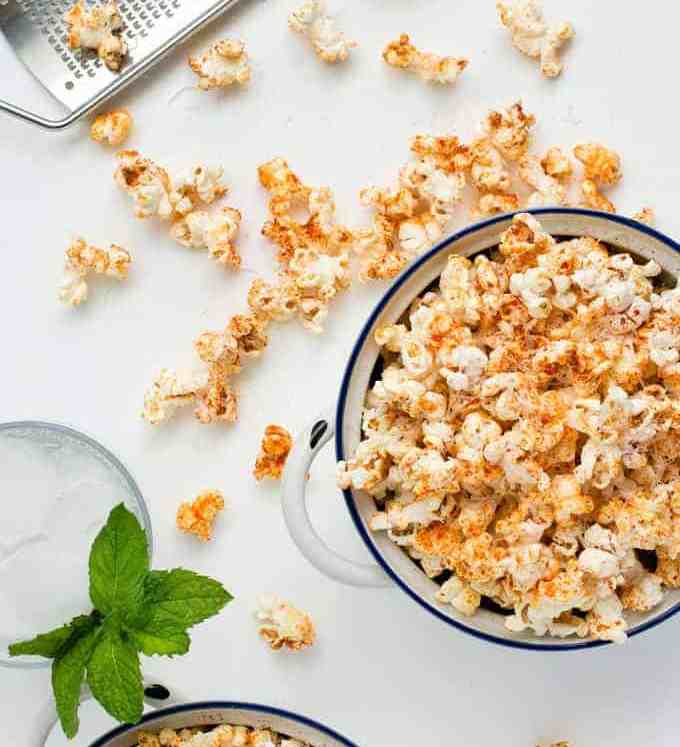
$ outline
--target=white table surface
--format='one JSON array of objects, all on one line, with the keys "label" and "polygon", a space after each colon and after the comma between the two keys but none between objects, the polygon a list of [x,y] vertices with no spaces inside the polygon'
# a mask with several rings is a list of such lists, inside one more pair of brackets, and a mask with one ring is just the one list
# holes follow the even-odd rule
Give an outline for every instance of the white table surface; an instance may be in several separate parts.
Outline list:
[{"label": "white table surface", "polygon": [[[544,655],[495,647],[457,633],[420,609],[398,590],[361,591],[326,580],[303,559],[285,532],[276,485],[257,485],[250,472],[264,426],[273,421],[297,431],[333,399],[352,340],[382,289],[358,286],[334,306],[324,335],[316,338],[294,323],[275,328],[267,355],[241,376],[241,418],[236,426],[200,426],[188,414],[157,430],[138,418],[144,390],[158,368],[191,362],[194,334],[218,326],[244,305],[245,291],[254,274],[273,274],[273,248],[259,235],[267,201],[257,183],[256,166],[271,157],[283,155],[306,181],[334,188],[341,218],[354,224],[366,219],[356,197],[361,186],[391,181],[407,156],[408,140],[414,133],[456,131],[469,138],[484,111],[520,95],[539,120],[535,136],[540,147],[598,138],[623,154],[626,177],[613,195],[621,213],[630,214],[648,203],[657,210],[659,229],[680,236],[677,200],[679,107],[676,86],[679,4],[654,0],[645,4],[583,0],[545,3],[548,16],[567,15],[579,35],[566,54],[566,73],[555,82],[541,79],[537,66],[513,50],[489,0],[368,0],[333,4],[345,29],[362,43],[347,66],[324,67],[285,26],[292,0],[248,0],[189,45],[192,51],[229,32],[246,39],[255,71],[249,88],[215,96],[187,89],[193,83],[182,49],[115,103],[129,105],[138,123],[130,144],[163,163],[182,165],[201,160],[223,164],[232,193],[227,202],[243,210],[243,270],[237,275],[216,266],[206,255],[173,244],[161,226],[133,219],[127,198],[113,186],[113,155],[88,140],[85,125],[51,136],[8,119],[0,119],[1,290],[0,419],[43,418],[70,423],[98,437],[122,458],[136,477],[151,509],[159,567],[183,565],[218,576],[237,597],[221,616],[194,630],[191,654],[175,661],[153,660],[151,670],[177,682],[196,699],[241,699],[277,705],[307,714],[340,730],[363,747],[534,745],[539,740],[571,739],[576,747],[677,745],[680,735],[677,716],[680,620],[674,620],[621,646],[580,653]],[[137,262],[125,286],[97,282],[87,306],[72,312],[55,301],[64,248],[73,233],[99,243],[115,241],[131,249]],[[257,637],[252,615],[257,594],[276,591],[312,614],[318,626],[318,646],[300,654],[272,653]],[[379,56],[384,44],[405,30],[425,49],[468,56],[472,62],[454,89],[434,88],[386,67]],[[335,548],[359,560],[367,557],[334,485],[331,450],[316,464],[309,487],[311,511],[321,533]],[[23,727],[47,692],[49,672],[0,670],[0,732],[3,744],[23,746]],[[178,534],[173,524],[177,503],[212,485],[223,490],[231,503],[212,544],[204,546]],[[1,95],[27,104],[41,101],[39,88],[10,56],[3,39]],[[86,706],[77,745],[86,745],[110,723],[94,708]],[[62,736],[53,734],[51,745],[66,744]]]}]

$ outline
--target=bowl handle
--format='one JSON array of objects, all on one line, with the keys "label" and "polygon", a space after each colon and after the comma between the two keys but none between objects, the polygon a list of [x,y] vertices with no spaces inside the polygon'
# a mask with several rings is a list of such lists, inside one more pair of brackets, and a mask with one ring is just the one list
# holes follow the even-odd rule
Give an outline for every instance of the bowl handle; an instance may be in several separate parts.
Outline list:
[{"label": "bowl handle", "polygon": [[[44,747],[47,739],[58,719],[55,702],[51,693],[49,698],[45,701],[34,718],[28,719],[26,725],[28,732],[26,743],[28,747]],[[158,680],[144,676],[144,702],[155,708],[159,708],[178,704],[190,700],[175,689],[171,690]],[[92,698],[91,692],[87,686],[82,687],[80,697],[81,703]]]},{"label": "bowl handle", "polygon": [[318,416],[309,427],[296,438],[285,468],[282,487],[282,498],[284,518],[291,536],[301,552],[312,565],[327,576],[347,585],[366,587],[383,587],[391,585],[391,581],[379,566],[350,561],[329,548],[319,536],[312,525],[307,510],[305,499],[308,471],[314,459],[323,446],[332,438],[335,429],[332,409]]}]

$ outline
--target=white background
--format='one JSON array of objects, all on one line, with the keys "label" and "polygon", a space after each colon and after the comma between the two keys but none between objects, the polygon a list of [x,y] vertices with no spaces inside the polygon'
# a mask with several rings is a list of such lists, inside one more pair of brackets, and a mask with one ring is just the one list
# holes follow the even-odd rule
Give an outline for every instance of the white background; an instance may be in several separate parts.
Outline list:
[{"label": "white background", "polygon": [[[255,71],[249,88],[215,95],[188,89],[193,81],[182,49],[115,103],[129,105],[138,123],[130,145],[168,165],[189,165],[198,160],[223,164],[232,192],[227,202],[243,210],[243,269],[238,275],[214,265],[206,255],[173,245],[162,226],[134,221],[127,198],[113,186],[113,155],[88,140],[85,124],[53,136],[8,119],[0,119],[0,231],[1,419],[38,418],[66,422],[97,436],[120,456],[135,475],[152,512],[158,568],[181,564],[219,577],[237,598],[220,617],[194,630],[191,654],[175,661],[153,660],[151,670],[179,683],[194,699],[241,699],[288,707],[332,725],[363,747],[531,745],[563,737],[579,747],[676,746],[680,733],[677,719],[680,620],[674,620],[621,646],[577,653],[541,654],[505,649],[464,636],[422,611],[398,590],[359,591],[328,581],[306,563],[285,533],[276,485],[257,485],[250,473],[264,425],[275,421],[297,432],[334,398],[348,350],[381,288],[357,286],[333,307],[325,335],[316,338],[294,323],[274,329],[267,354],[240,377],[242,413],[237,425],[199,426],[188,412],[159,430],[139,419],[143,392],[159,367],[192,362],[191,340],[203,329],[217,328],[244,305],[245,291],[254,274],[273,274],[273,249],[259,235],[267,201],[257,183],[256,165],[281,154],[309,184],[327,184],[335,190],[341,219],[355,225],[366,219],[356,197],[360,187],[390,182],[407,156],[408,138],[416,133],[453,131],[470,138],[482,113],[519,95],[538,118],[536,137],[539,148],[597,138],[623,153],[625,178],[612,196],[624,215],[650,203],[657,211],[659,229],[680,236],[677,189],[678,165],[677,33],[680,5],[659,0],[643,3],[582,0],[546,3],[547,17],[571,19],[579,35],[565,56],[566,72],[556,81],[542,80],[537,65],[516,53],[498,22],[492,0],[367,0],[332,4],[345,30],[362,44],[345,66],[326,67],[285,27],[291,0],[246,1],[190,44],[192,52],[225,33],[246,39]],[[124,286],[96,282],[88,305],[73,312],[55,301],[64,250],[73,233],[97,243],[119,242],[135,254],[134,272]],[[273,653],[258,639],[252,617],[256,595],[273,590],[311,613],[318,626],[318,645],[307,653]],[[470,57],[470,65],[454,88],[434,88],[382,64],[381,48],[404,30],[424,49]],[[308,491],[316,526],[333,546],[358,560],[367,557],[333,484],[331,452],[317,462]],[[0,670],[0,732],[3,744],[23,746],[22,729],[48,690],[49,672]],[[207,487],[221,488],[231,503],[210,546],[177,534],[173,519],[178,503]],[[23,103],[38,104],[40,91],[2,45],[0,94]],[[84,708],[78,746],[101,734],[107,722],[91,708]],[[3,512],[29,496],[1,496]]]}]

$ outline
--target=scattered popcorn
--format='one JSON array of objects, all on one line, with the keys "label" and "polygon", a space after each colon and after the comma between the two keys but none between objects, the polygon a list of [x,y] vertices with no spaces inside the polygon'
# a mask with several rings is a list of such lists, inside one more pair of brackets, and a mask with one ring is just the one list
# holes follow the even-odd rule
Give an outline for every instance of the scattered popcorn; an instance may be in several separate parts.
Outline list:
[{"label": "scattered popcorn", "polygon": [[312,747],[308,743],[288,737],[265,727],[253,727],[238,725],[221,724],[217,726],[183,729],[179,731],[165,727],[158,734],[144,731],[137,732],[137,747]]},{"label": "scattered popcorn", "polygon": [[513,44],[520,52],[532,58],[540,59],[541,71],[543,75],[550,78],[559,76],[563,68],[558,56],[560,49],[575,33],[571,24],[564,22],[550,26],[545,23],[540,5],[538,0],[511,0],[507,2],[497,2],[497,8],[502,24],[510,30]]},{"label": "scattered popcorn", "polygon": [[312,620],[308,615],[276,596],[269,594],[260,596],[258,603],[258,610],[255,615],[259,625],[259,634],[269,645],[274,651],[285,647],[291,650],[299,650],[313,645],[315,641],[315,629]]},{"label": "scattered popcorn", "polygon": [[235,83],[243,85],[250,81],[251,71],[244,42],[231,39],[226,39],[217,42],[201,55],[197,57],[189,57],[189,66],[198,77],[198,87],[202,90],[210,90],[228,87]]},{"label": "scattered popcorn", "polygon": [[520,100],[503,111],[493,111],[488,114],[485,123],[485,129],[494,145],[508,160],[518,161],[526,155],[530,142],[530,131],[536,121],[534,115],[525,113]]},{"label": "scattered popcorn", "polygon": [[213,524],[219,512],[224,509],[225,503],[222,494],[218,491],[206,490],[199,494],[193,502],[185,502],[181,504],[177,512],[176,523],[177,528],[183,532],[196,535],[199,539],[205,542],[210,541],[211,537]]},{"label": "scattered popcorn", "polygon": [[649,226],[653,226],[655,222],[655,217],[654,210],[650,207],[643,207],[640,211],[633,215],[633,219],[639,222]]},{"label": "scattered popcorn", "polygon": [[123,27],[123,21],[118,8],[116,0],[111,0],[87,9],[83,0],[79,0],[64,16],[65,23],[69,26],[68,44],[71,49],[78,49],[83,48],[95,50],[100,58],[109,69],[115,72],[119,70],[128,51],[127,45],[121,34]]},{"label": "scattered popcorn", "polygon": [[[331,191],[327,187],[311,188],[302,184],[283,159],[277,158],[259,167],[258,172],[261,185],[271,193],[270,211],[273,217],[263,225],[262,234],[278,246],[277,260],[280,266],[278,284],[280,291],[288,296],[304,326],[315,333],[321,333],[330,301],[350,285],[349,252],[355,241],[353,233],[335,221],[335,205]],[[299,223],[289,212],[296,207],[304,207],[310,216],[305,223]]]},{"label": "scattered popcorn", "polygon": [[257,458],[254,472],[255,478],[259,481],[265,478],[269,478],[277,480],[281,478],[288,455],[293,445],[293,441],[289,432],[281,426],[275,425],[269,425],[266,429],[262,440],[260,453]]},{"label": "scattered popcorn", "polygon": [[177,373],[167,369],[162,369],[150,388],[145,395],[143,414],[143,418],[152,425],[157,425],[173,417],[179,408],[194,403],[207,386],[208,376],[206,372]]},{"label": "scattered popcorn", "polygon": [[347,40],[342,32],[337,29],[335,19],[326,14],[322,0],[310,0],[289,14],[288,25],[291,31],[298,33],[309,39],[319,59],[328,63],[335,63],[347,60],[349,56],[350,50],[358,46],[356,42]]},{"label": "scattered popcorn", "polygon": [[90,134],[93,141],[114,146],[119,146],[127,139],[131,130],[133,122],[132,114],[126,109],[120,109],[98,115],[92,124]]},{"label": "scattered popcorn", "polygon": [[173,224],[170,235],[179,243],[187,247],[201,249],[207,249],[212,257],[220,264],[237,269],[241,267],[241,257],[234,243],[241,221],[241,213],[236,209],[225,207],[218,212],[211,214],[205,211],[199,210],[192,211]]},{"label": "scattered popcorn", "polygon": [[453,84],[468,64],[468,60],[464,58],[448,57],[441,57],[432,53],[419,51],[416,47],[411,44],[408,34],[401,34],[398,40],[390,42],[383,51],[383,59],[389,65],[417,73],[423,80],[443,84]]},{"label": "scattered popcorn", "polygon": [[597,185],[593,180],[585,179],[581,184],[581,190],[584,206],[586,207],[605,212],[615,213],[616,209],[613,203],[604,195],[600,192]]},{"label": "scattered popcorn", "polygon": [[135,216],[141,219],[156,216],[163,220],[169,219],[173,213],[173,208],[170,198],[172,187],[171,181],[167,172],[152,161],[142,157],[136,150],[123,150],[117,154],[119,165],[114,175],[115,182],[133,199]]},{"label": "scattered popcorn", "polygon": [[88,244],[82,239],[75,239],[66,251],[64,278],[59,294],[60,301],[71,306],[77,306],[87,300],[88,294],[87,276],[91,273],[99,274],[121,280],[127,277],[132,258],[130,254],[118,245],[112,244],[109,250],[103,250]]},{"label": "scattered popcorn", "polygon": [[[338,464],[338,486],[367,492],[377,504],[368,526],[374,531],[385,531],[432,579],[447,574],[435,598],[464,615],[473,615],[485,596],[512,613],[504,619],[508,630],[538,635],[591,637],[618,642],[626,640],[626,610],[648,612],[664,601],[664,587],[680,587],[680,432],[680,408],[671,386],[680,376],[680,293],[655,287],[661,268],[653,261],[644,264],[589,237],[558,240],[546,233],[535,216],[519,213],[501,235],[497,249],[470,259],[452,253],[435,289],[416,301],[398,322],[377,328],[374,339],[385,351],[384,369],[367,394],[362,423],[362,440],[353,455]],[[563,163],[553,170],[527,154],[520,156],[520,169],[539,170],[554,189],[569,172]],[[477,163],[472,147],[473,179],[496,188],[505,186],[503,170]],[[383,203],[385,216],[408,211],[408,199],[393,192]],[[637,551],[655,551],[659,562],[655,574],[644,570]]]},{"label": "scattered popcorn", "polygon": [[584,143],[573,147],[574,156],[583,164],[585,178],[591,180],[600,185],[612,185],[621,180],[621,163],[618,154],[602,145],[595,143]]},{"label": "scattered popcorn", "polygon": [[570,158],[558,147],[551,147],[541,161],[544,172],[548,175],[562,182],[568,181],[571,177],[573,173],[573,168]]},{"label": "scattered popcorn", "polygon": [[535,190],[528,199],[528,207],[534,207],[557,206],[565,204],[566,196],[566,190],[560,181],[547,173],[538,157],[526,155],[519,161],[519,172],[522,179]]}]

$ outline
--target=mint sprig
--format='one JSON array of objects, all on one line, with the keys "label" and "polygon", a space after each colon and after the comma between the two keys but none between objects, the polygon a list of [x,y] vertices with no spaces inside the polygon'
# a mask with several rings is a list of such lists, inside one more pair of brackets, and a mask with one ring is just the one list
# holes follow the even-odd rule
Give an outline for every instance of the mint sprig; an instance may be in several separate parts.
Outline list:
[{"label": "mint sprig", "polygon": [[122,503],[111,511],[106,524],[98,534],[92,546],[89,561],[89,591],[94,610],[88,615],[81,615],[62,627],[9,646],[10,656],[33,655],[52,659],[52,684],[58,714],[64,732],[70,739],[77,734],[79,726],[78,711],[81,689],[86,679],[93,695],[110,715],[123,723],[138,723],[143,712],[143,688],[139,654],[172,656],[186,654],[190,646],[189,628],[219,613],[232,598],[219,582],[181,568],[168,571],[151,571],[146,535],[135,516]]}]

